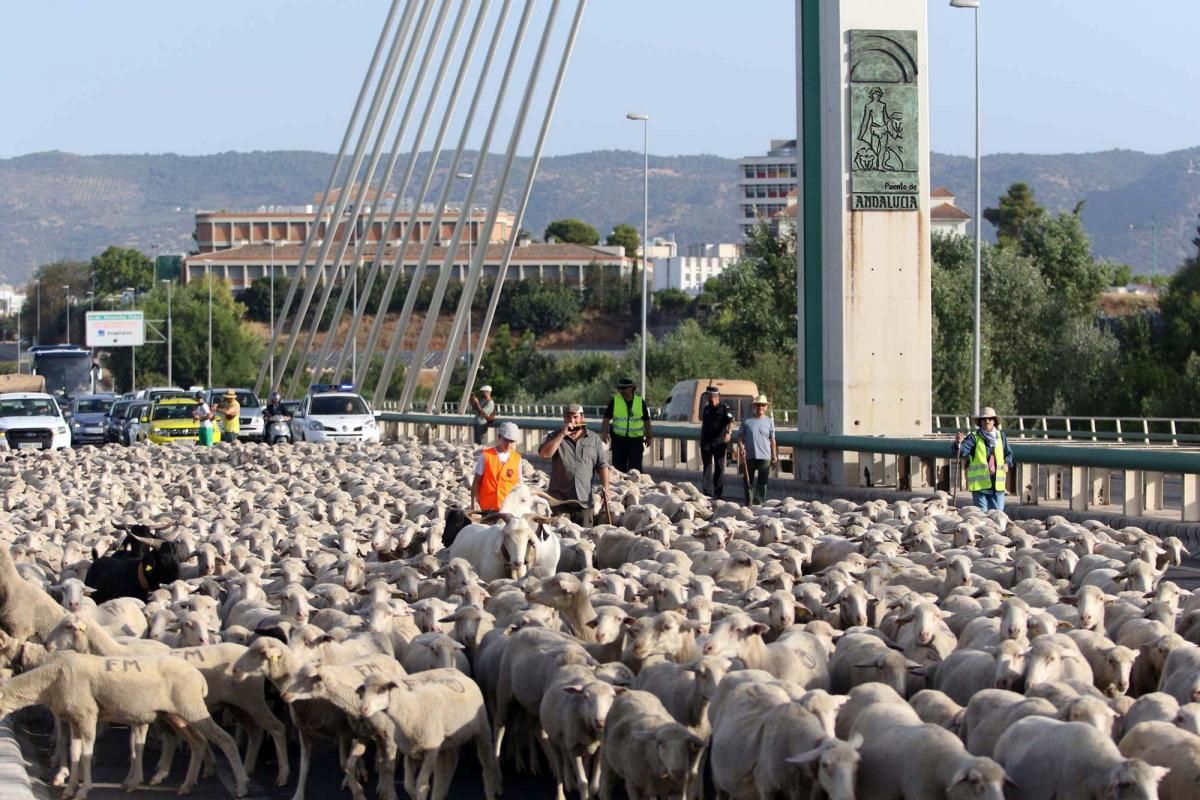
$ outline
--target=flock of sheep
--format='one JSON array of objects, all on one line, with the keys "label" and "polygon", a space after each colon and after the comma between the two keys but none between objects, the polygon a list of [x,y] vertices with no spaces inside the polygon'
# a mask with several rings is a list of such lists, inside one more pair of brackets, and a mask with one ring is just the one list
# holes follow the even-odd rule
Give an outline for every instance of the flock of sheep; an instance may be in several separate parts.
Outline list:
[{"label": "flock of sheep", "polygon": [[[549,770],[564,795],[609,798],[619,784],[630,798],[699,798],[710,785],[719,798],[1010,799],[1200,798],[1200,597],[1160,578],[1185,553],[1178,539],[1159,540],[1138,529],[1009,519],[1002,513],[954,509],[942,495],[920,502],[772,500],[752,508],[705,498],[692,484],[658,484],[636,473],[613,480],[612,522],[586,530],[552,514],[541,474],[511,494],[498,518],[465,520],[474,452],[445,442],[383,446],[84,449],[8,458],[0,466],[0,714],[39,704],[55,715],[54,781],[65,797],[86,798],[98,722],[127,726],[130,744],[126,790],[144,784],[143,748],[152,733],[160,755],[148,784],[165,781],[180,743],[191,753],[182,794],[221,751],[243,796],[251,774],[296,788],[292,800],[304,800],[313,751],[335,745],[350,795],[392,798],[398,778],[410,798],[445,798],[464,744],[479,762],[488,799],[501,795],[504,773]],[[122,559],[133,588],[97,606],[88,594],[112,595]],[[270,736],[275,769],[255,772],[265,737]],[[300,740],[298,775],[289,765],[288,738]]]}]

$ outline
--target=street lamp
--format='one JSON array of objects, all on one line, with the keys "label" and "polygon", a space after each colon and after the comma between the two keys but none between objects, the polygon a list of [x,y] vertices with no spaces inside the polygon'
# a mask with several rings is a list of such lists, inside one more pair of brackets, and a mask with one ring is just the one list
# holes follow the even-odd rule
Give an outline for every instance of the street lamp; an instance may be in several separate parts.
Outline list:
[{"label": "street lamp", "polygon": [[[466,342],[465,355],[467,364],[469,369],[471,362],[472,333],[471,329],[472,321],[472,309],[469,301],[466,318]],[[472,264],[472,256],[473,232],[471,208],[464,208],[467,214],[468,272]],[[464,180],[470,180],[474,177],[473,173],[467,172],[456,172],[456,178]]]},{"label": "street lamp", "polygon": [[[274,272],[275,268],[274,257],[274,252],[276,241],[272,239],[265,242],[270,248],[270,270],[269,277],[270,293],[269,297],[270,313],[270,330],[274,336],[275,317],[274,316]],[[273,390],[275,385],[274,376],[274,355],[270,354],[269,362],[270,378],[270,384]]]},{"label": "street lamp", "polygon": [[648,274],[647,265],[648,243],[648,127],[649,115],[642,113],[627,113],[626,118],[632,121],[639,121],[643,122],[644,178],[644,197],[642,241],[642,291],[641,324],[641,372],[640,391],[644,402],[646,402],[647,315],[648,303]]},{"label": "street lamp", "polygon": [[40,342],[40,286],[41,284],[40,279],[35,279],[36,295],[37,299],[36,304],[36,328],[34,337],[35,344]]},{"label": "street lamp", "polygon": [[171,287],[172,281],[168,279],[162,279],[161,282],[166,285],[167,301],[167,380],[168,386],[174,386],[172,367],[172,332],[172,318]]},{"label": "street lamp", "polygon": [[208,285],[208,334],[207,379],[207,387],[211,390],[213,386],[212,377],[212,354],[213,350],[212,335],[212,311],[213,295],[211,271],[211,260],[205,259],[203,262],[205,266],[205,274]]},{"label": "street lamp", "polygon": [[981,103],[980,56],[980,32],[979,13],[982,0],[950,0],[950,5],[955,8],[974,9],[975,37],[975,165],[976,169],[975,182],[976,197],[975,212],[974,324],[973,369],[973,406],[970,413],[976,413],[980,406],[981,334],[981,233],[982,211],[981,186],[981,128],[982,122]]},{"label": "street lamp", "polygon": [[66,344],[70,344],[70,305],[71,301],[70,290],[70,285],[64,285],[63,288],[66,300]]}]

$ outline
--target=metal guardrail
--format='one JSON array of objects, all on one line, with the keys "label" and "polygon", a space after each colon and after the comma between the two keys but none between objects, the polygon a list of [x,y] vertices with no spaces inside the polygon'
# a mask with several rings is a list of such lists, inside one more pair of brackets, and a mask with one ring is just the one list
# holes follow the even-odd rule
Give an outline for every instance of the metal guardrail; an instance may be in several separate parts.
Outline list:
[{"label": "metal guardrail", "polygon": [[[1010,473],[1010,486],[1024,504],[1035,504],[1044,499],[1066,499],[1071,510],[1080,511],[1117,501],[1126,516],[1142,516],[1146,511],[1165,510],[1168,477],[1179,485],[1178,518],[1184,521],[1200,521],[1200,452],[1178,449],[1066,445],[1024,440],[1010,442],[1018,468]],[[782,455],[774,473],[777,477],[847,487],[867,485],[911,490],[951,486],[955,460],[947,438],[902,438],[841,435],[781,429],[776,432]],[[699,448],[691,444],[699,440],[699,425],[661,422],[654,425],[655,442],[644,462],[651,468],[700,470]],[[419,435],[423,430],[451,441],[471,442],[471,416],[452,414],[401,413],[385,411],[378,414],[386,438]],[[561,428],[560,418],[508,417],[521,428],[520,448],[527,453],[537,448],[544,433]],[[834,473],[827,472],[822,460],[805,456],[814,452],[839,453]],[[1111,496],[1115,477],[1121,486],[1119,499]],[[599,421],[588,422],[589,429],[599,431]]]}]

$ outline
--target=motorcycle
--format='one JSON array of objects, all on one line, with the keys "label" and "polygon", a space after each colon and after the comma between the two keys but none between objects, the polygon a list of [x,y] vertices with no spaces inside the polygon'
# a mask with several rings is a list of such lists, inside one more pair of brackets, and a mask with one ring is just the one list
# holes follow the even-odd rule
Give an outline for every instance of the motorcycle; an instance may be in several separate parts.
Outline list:
[{"label": "motorcycle", "polygon": [[290,444],[293,441],[289,418],[283,415],[274,415],[268,419],[265,435],[267,443],[273,445],[286,442]]}]

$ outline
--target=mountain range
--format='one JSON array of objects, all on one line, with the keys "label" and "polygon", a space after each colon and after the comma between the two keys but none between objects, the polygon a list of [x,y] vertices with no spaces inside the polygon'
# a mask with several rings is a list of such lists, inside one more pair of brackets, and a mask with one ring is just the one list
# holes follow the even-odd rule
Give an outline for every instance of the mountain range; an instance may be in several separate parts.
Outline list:
[{"label": "mountain range", "polygon": [[[298,151],[230,152],[204,156],[165,154],[80,156],[55,150],[0,160],[0,281],[24,281],[37,265],[58,259],[87,259],[110,245],[137,247],[150,254],[190,251],[194,212],[199,209],[251,210],[261,206],[308,204],[325,186],[334,161],[331,154]],[[1136,273],[1170,273],[1191,253],[1200,202],[1200,148],[1155,155],[1126,150],[1060,155],[996,154],[983,160],[983,199],[986,208],[1014,181],[1030,183],[1039,201],[1054,211],[1070,210],[1083,201],[1082,216],[1097,257],[1130,264]],[[642,153],[628,151],[599,151],[543,158],[522,226],[539,237],[549,221],[565,217],[577,217],[595,226],[603,235],[620,222],[642,227]],[[738,239],[737,160],[709,155],[650,157],[650,234],[672,236],[681,245]],[[949,187],[964,210],[974,214],[974,160],[934,153],[931,184]],[[525,157],[517,160],[501,207],[514,208],[531,163]],[[491,203],[500,156],[486,158],[476,206]],[[447,174],[444,155],[426,200],[436,197]],[[429,154],[419,156],[416,175],[423,175]],[[478,156],[470,153],[463,164],[478,166]],[[462,187],[456,187],[451,201],[460,200]]]}]

